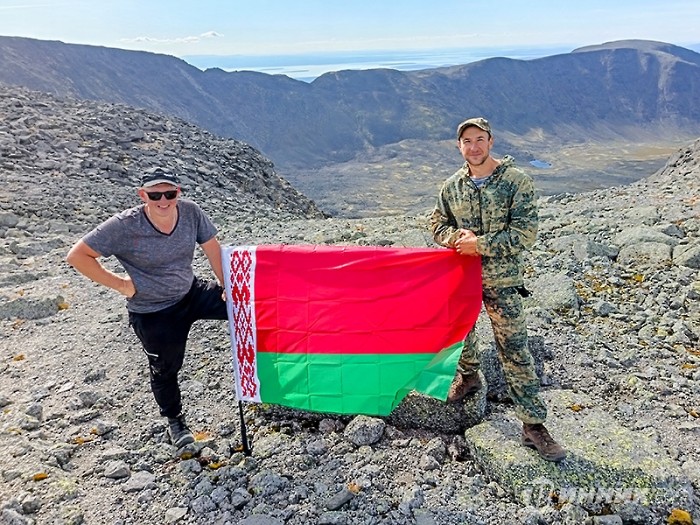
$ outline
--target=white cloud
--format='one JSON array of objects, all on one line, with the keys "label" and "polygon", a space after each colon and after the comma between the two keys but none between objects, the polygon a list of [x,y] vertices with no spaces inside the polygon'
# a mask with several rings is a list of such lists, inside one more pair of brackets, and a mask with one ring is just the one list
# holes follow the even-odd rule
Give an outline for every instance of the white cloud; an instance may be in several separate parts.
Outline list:
[{"label": "white cloud", "polygon": [[120,39],[120,42],[128,44],[135,43],[169,44],[192,44],[200,42],[207,39],[222,37],[223,35],[214,31],[209,31],[196,36],[190,36],[171,38],[158,38],[143,36],[126,39]]}]

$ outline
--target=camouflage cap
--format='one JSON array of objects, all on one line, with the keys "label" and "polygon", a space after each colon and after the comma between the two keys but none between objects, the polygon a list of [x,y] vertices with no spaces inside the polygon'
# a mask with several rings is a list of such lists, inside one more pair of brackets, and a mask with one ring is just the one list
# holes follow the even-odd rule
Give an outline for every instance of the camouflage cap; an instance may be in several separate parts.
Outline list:
[{"label": "camouflage cap", "polygon": [[457,138],[459,139],[463,131],[468,127],[473,126],[477,127],[486,132],[491,136],[492,135],[491,128],[489,122],[485,118],[481,117],[474,117],[466,120],[460,123],[457,128]]}]

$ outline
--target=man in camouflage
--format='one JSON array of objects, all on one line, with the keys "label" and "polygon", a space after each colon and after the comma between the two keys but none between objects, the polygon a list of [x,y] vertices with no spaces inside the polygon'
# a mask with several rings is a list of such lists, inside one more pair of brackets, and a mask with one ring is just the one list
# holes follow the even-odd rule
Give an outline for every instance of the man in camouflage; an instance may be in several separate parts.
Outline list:
[{"label": "man in camouflage", "polygon": [[[523,423],[522,444],[536,449],[543,458],[550,461],[562,461],[567,453],[550,435],[544,425],[547,409],[539,394],[540,384],[527,343],[526,319],[522,299],[527,293],[523,285],[523,252],[532,247],[536,238],[538,219],[533,180],[515,165],[512,156],[497,160],[490,154],[494,139],[487,119],[479,117],[466,120],[457,127],[458,147],[465,161],[464,165],[442,185],[431,220],[431,228],[436,242],[467,256],[482,256],[483,302],[490,319],[509,394],[516,406],[516,415]],[[479,390],[482,386],[478,371],[479,359],[477,336],[474,328],[465,339],[456,375],[447,398],[449,402],[456,402]]]}]

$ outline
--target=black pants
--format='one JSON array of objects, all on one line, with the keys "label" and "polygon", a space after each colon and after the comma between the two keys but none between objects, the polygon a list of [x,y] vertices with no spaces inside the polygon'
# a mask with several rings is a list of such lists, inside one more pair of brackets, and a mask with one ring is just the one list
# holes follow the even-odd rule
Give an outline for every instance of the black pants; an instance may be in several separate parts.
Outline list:
[{"label": "black pants", "polygon": [[193,323],[201,319],[227,319],[226,303],[222,299],[223,288],[214,282],[205,282],[195,279],[189,292],[176,304],[159,311],[150,313],[137,313],[129,312],[129,322],[142,344],[149,361],[150,373],[150,385],[161,415],[167,417],[174,417],[180,414],[182,409],[180,388],[178,382],[178,374],[182,366],[189,332]]}]

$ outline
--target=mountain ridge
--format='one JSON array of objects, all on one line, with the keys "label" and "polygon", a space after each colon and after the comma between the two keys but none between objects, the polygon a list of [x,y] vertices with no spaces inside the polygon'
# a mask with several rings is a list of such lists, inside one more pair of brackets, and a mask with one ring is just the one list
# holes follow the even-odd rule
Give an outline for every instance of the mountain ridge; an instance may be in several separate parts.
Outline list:
[{"label": "mountain ridge", "polygon": [[[603,117],[616,126],[666,121],[682,131],[699,128],[700,107],[693,103],[700,90],[700,54],[670,44],[633,40],[621,41],[580,48],[571,53],[529,60],[519,60],[496,57],[458,66],[404,72],[388,69],[326,73],[309,84],[284,76],[250,72],[226,72],[214,69],[200,70],[175,57],[152,53],[0,36],[0,81],[58,94],[123,103],[176,115],[220,134],[250,143],[278,164],[309,165],[347,161],[363,148],[381,146],[407,139],[440,140],[449,138],[454,124],[467,114],[484,114],[499,124],[497,129],[524,135],[534,128],[576,136],[572,127],[585,128]],[[309,137],[309,145],[285,140],[285,134]],[[680,62],[693,66],[683,69]]]},{"label": "mountain ridge", "polygon": [[0,37],[0,82],[66,96],[121,103],[187,120],[216,134],[246,142],[273,161],[279,173],[329,213],[352,217],[408,211],[416,214],[429,205],[433,196],[415,197],[427,187],[434,188],[462,164],[453,143],[456,124],[465,117],[480,114],[491,119],[496,139],[496,153],[513,155],[523,168],[535,159],[550,163],[551,169],[531,169],[538,190],[544,195],[605,187],[627,182],[657,169],[682,144],[699,136],[700,120],[700,54],[671,44],[632,40],[582,47],[575,52],[528,60],[495,57],[463,65],[404,72],[391,69],[329,72],[308,83],[283,76],[252,72],[228,72],[218,69],[200,70],[173,56],[11,37]]}]

